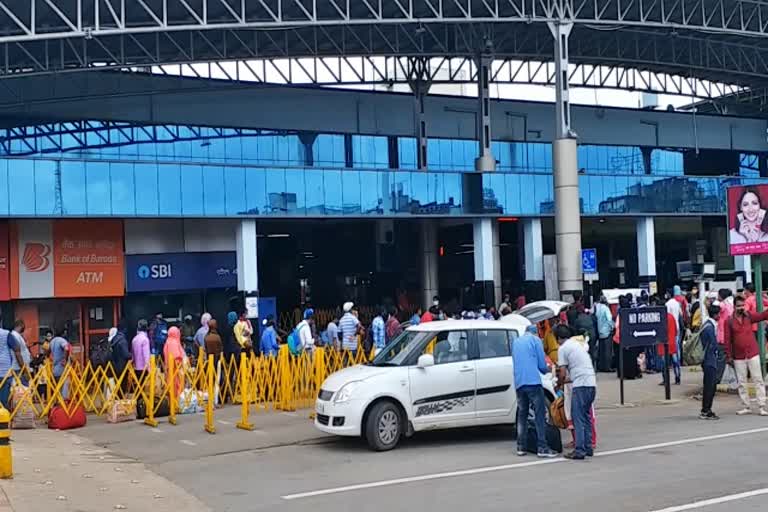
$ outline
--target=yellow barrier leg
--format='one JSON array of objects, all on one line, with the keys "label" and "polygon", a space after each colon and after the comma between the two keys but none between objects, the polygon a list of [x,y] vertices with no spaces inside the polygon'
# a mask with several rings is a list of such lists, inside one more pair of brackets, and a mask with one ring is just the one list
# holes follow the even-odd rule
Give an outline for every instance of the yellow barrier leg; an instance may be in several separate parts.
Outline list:
[{"label": "yellow barrier leg", "polygon": [[154,417],[154,412],[155,408],[154,404],[155,398],[156,376],[156,355],[150,355],[149,392],[148,399],[146,405],[146,413],[145,424],[156,428],[158,424]]},{"label": "yellow barrier leg", "polygon": [[280,410],[288,412],[295,411],[295,405],[293,402],[293,391],[294,381],[291,371],[291,356],[287,344],[280,347],[278,355],[278,369],[280,392],[281,397],[280,404]]},{"label": "yellow barrier leg", "polygon": [[177,417],[176,419],[178,395],[180,390],[177,390],[175,385],[177,381],[177,373],[181,370],[177,366],[174,357],[169,357],[167,358],[169,381],[168,387],[169,407],[169,413],[168,420],[170,424],[177,425]]},{"label": "yellow barrier leg", "polygon": [[216,366],[214,362],[214,357],[211,353],[208,357],[207,365],[208,369],[207,376],[207,386],[208,398],[206,408],[206,418],[205,429],[208,433],[215,434],[214,416],[214,406],[216,397],[214,384],[216,376]]},{"label": "yellow barrier leg", "polygon": [[[321,347],[315,350],[313,363],[314,365],[314,380],[315,378],[314,396],[317,396],[326,377],[325,372],[326,372],[325,349]],[[317,413],[313,410],[309,415],[309,419],[314,419]]]},{"label": "yellow barrier leg", "polygon": [[11,416],[8,410],[0,405],[0,479],[9,479],[13,477],[13,470],[10,426]]},{"label": "yellow barrier leg", "polygon": [[250,384],[248,363],[245,354],[241,352],[239,369],[240,375],[241,415],[241,421],[236,424],[237,428],[250,431],[254,430],[254,425],[249,422],[250,397],[249,390]]}]

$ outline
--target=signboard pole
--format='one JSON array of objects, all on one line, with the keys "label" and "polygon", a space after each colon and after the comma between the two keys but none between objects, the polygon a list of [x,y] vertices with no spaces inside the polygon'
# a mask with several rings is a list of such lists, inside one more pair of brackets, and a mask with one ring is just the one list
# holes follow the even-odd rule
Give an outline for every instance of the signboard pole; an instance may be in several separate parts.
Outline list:
[{"label": "signboard pole", "polygon": [[[752,258],[754,262],[754,278],[757,297],[756,298],[757,311],[760,313],[764,311],[763,296],[762,269],[762,259],[760,255]],[[765,323],[761,321],[758,325],[758,341],[761,369],[764,377],[766,372],[766,361],[765,338]]]},{"label": "signboard pole", "polygon": [[619,348],[619,364],[620,386],[620,403],[623,407],[624,403],[624,357],[624,350],[623,343],[620,337]]}]

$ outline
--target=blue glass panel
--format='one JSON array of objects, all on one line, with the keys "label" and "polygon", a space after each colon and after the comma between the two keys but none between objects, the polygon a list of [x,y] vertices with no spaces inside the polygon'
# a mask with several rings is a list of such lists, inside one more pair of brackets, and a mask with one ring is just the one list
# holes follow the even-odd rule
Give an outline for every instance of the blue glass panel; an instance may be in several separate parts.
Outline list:
[{"label": "blue glass panel", "polygon": [[242,163],[242,151],[243,137],[234,137],[226,140],[226,152],[225,157],[227,162],[231,164],[238,164]]},{"label": "blue glass panel", "polygon": [[[112,207],[111,211],[112,215],[119,215],[132,216],[136,214],[136,193],[134,177],[134,164],[116,163],[110,163],[110,170],[111,199]],[[92,204],[89,199],[89,206]]]},{"label": "blue glass panel", "polygon": [[361,196],[360,171],[354,170],[346,170],[342,172],[342,213],[345,215],[353,215],[362,213]]},{"label": "blue glass panel", "polygon": [[383,213],[383,197],[384,193],[383,188],[384,183],[381,172],[361,171],[360,174],[361,200],[361,209],[363,214],[368,215],[375,215]]},{"label": "blue glass panel", "polygon": [[305,215],[306,211],[305,186],[305,182],[304,177],[306,172],[318,172],[315,170],[310,170],[290,169],[285,172],[285,179],[284,194],[288,201],[285,204],[287,210],[281,213],[289,215]]},{"label": "blue glass panel", "polygon": [[325,170],[324,173],[324,199],[326,214],[331,215],[341,215],[343,208],[343,194],[342,175],[348,171]]},{"label": "blue glass panel", "polygon": [[266,200],[264,214],[269,215],[286,215],[295,210],[297,199],[296,194],[287,194],[286,173],[285,169],[269,169],[265,171],[266,179],[265,178],[266,187]]},{"label": "blue glass panel", "polygon": [[181,186],[182,198],[181,205],[182,215],[187,216],[202,216],[204,212],[203,175],[201,166],[195,165],[181,165]]},{"label": "blue glass panel", "polygon": [[317,136],[313,148],[314,164],[317,166],[336,166],[343,167],[345,163],[344,135],[331,135],[321,134]]},{"label": "blue glass panel", "polygon": [[421,212],[423,208],[428,207],[430,202],[429,198],[428,189],[429,173],[421,171],[419,172],[411,172],[411,196],[412,204],[411,209],[412,213]]},{"label": "blue glass panel", "polygon": [[[509,174],[504,176],[504,185],[506,188],[506,194],[504,194],[504,214],[515,215],[520,214],[522,210],[521,199],[521,174]],[[542,205],[539,204],[535,207],[540,214],[542,211]],[[499,189],[501,185],[495,185],[497,194],[503,191]]]},{"label": "blue glass panel", "polygon": [[415,138],[403,137],[398,137],[398,149],[399,167],[402,169],[417,169],[417,146]]},{"label": "blue glass panel", "polygon": [[266,173],[264,169],[258,168],[245,168],[246,178],[246,212],[243,212],[249,215],[266,215],[267,202],[266,185]]},{"label": "blue glass panel", "polygon": [[224,186],[226,197],[226,214],[232,216],[242,214],[247,208],[247,204],[246,173],[244,168],[238,167],[224,167]]},{"label": "blue glass panel", "polygon": [[389,200],[390,202],[389,207],[393,212],[400,213],[409,213],[411,209],[411,172],[390,172]]},{"label": "blue glass panel", "polygon": [[57,211],[56,196],[56,173],[58,162],[51,160],[38,160],[34,162],[35,207],[37,216],[48,216],[61,214]]},{"label": "blue glass panel", "polygon": [[8,180],[8,159],[0,159],[0,215],[5,216],[9,214],[9,194],[10,192]]},{"label": "blue glass panel", "polygon": [[379,136],[362,136],[352,135],[353,147],[353,166],[363,168],[377,168],[381,169],[389,167],[389,159],[387,138]]},{"label": "blue glass panel", "polygon": [[457,173],[450,173],[442,176],[444,183],[444,200],[449,209],[449,214],[459,214],[463,211],[462,188],[462,175]]},{"label": "blue glass panel", "polygon": [[177,164],[163,164],[158,166],[158,174],[157,178],[158,188],[158,206],[159,214],[165,216],[180,216],[182,213],[182,193],[181,166]]},{"label": "blue glass panel", "polygon": [[111,190],[112,184],[110,180],[110,164],[107,162],[94,162],[85,163],[86,199],[87,215],[111,215],[112,211],[112,194]]},{"label": "blue glass panel", "polygon": [[35,199],[34,165],[32,160],[14,159],[10,159],[8,166],[8,181],[11,193],[10,196],[10,215],[34,215],[36,210]]},{"label": "blue glass panel", "polygon": [[305,173],[306,207],[306,214],[310,216],[323,215],[325,211],[324,182],[325,177],[329,171],[314,171]]},{"label": "blue glass panel", "polygon": [[208,155],[207,161],[210,163],[214,163],[223,164],[227,162],[227,139],[223,138],[211,138],[199,142],[202,145],[207,145]]},{"label": "blue glass panel", "polygon": [[[155,216],[160,212],[160,193],[174,195],[174,193],[166,188],[161,188],[159,185],[158,165],[153,163],[138,163],[134,165],[135,195],[135,211],[136,215]],[[165,166],[160,166],[161,169]]]},{"label": "blue glass panel", "polygon": [[226,210],[225,204],[226,192],[224,176],[224,168],[216,166],[202,166],[203,180],[203,197],[204,213],[208,216],[221,216],[225,214]]},{"label": "blue glass panel", "polygon": [[[86,182],[85,163],[78,161],[65,161],[61,161],[62,185],[62,203],[64,215],[85,215],[87,212]],[[0,167],[0,173],[2,173],[2,167]]]}]

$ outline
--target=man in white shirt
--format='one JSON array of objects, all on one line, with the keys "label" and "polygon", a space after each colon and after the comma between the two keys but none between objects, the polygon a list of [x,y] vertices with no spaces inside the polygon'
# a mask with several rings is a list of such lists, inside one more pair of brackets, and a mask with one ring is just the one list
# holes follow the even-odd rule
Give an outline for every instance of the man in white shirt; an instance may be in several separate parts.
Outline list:
[{"label": "man in white shirt", "polygon": [[305,318],[297,327],[301,346],[302,346],[304,351],[312,355],[315,347],[315,342],[312,333],[312,326],[314,322],[313,311],[311,308],[306,310],[304,314]]},{"label": "man in white shirt", "polygon": [[567,459],[582,460],[593,455],[593,449],[592,444],[593,434],[591,418],[591,410],[596,394],[596,379],[594,369],[590,355],[583,345],[576,340],[571,338],[571,330],[568,326],[561,324],[555,328],[554,334],[560,346],[558,352],[558,387],[562,387],[569,375],[573,388],[573,394],[571,415],[573,419],[575,439],[575,452],[564,454]]}]

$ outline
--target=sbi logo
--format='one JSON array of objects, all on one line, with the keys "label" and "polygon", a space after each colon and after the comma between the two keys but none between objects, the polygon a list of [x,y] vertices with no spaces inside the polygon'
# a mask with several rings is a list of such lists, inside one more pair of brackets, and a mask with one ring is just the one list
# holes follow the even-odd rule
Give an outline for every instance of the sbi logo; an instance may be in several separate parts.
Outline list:
[{"label": "sbi logo", "polygon": [[171,264],[156,264],[154,265],[140,265],[137,269],[137,274],[140,279],[166,279],[172,277],[172,268]]}]

